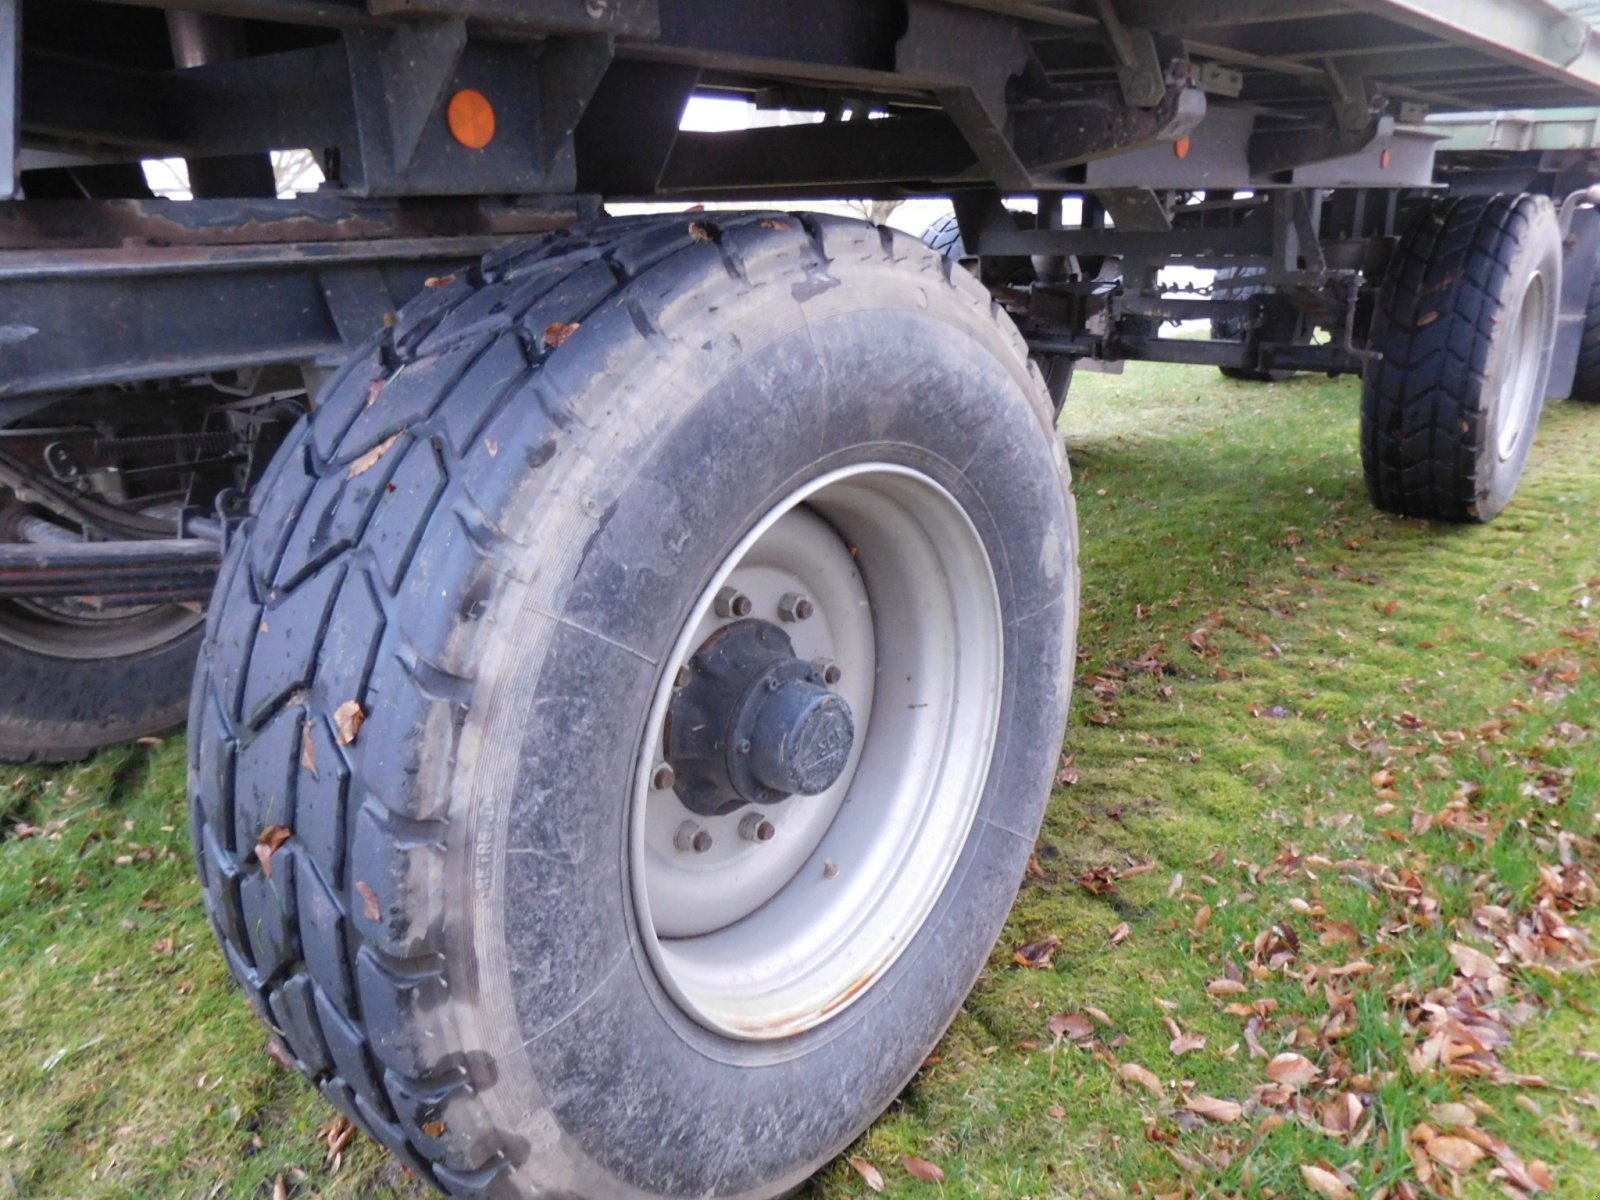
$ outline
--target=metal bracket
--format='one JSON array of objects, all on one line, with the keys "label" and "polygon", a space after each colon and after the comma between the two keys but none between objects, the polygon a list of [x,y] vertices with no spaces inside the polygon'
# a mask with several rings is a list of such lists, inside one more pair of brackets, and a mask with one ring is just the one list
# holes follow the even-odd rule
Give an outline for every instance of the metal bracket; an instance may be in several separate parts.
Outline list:
[{"label": "metal bracket", "polygon": [[466,21],[456,20],[411,22],[397,26],[379,59],[387,99],[394,170],[402,175],[414,161],[428,121],[437,113],[467,43]]},{"label": "metal bracket", "polygon": [[1008,90],[1011,80],[1022,72],[1028,63],[1028,48],[1018,22],[989,13],[921,0],[911,0],[907,9],[907,28],[896,49],[896,71],[909,79],[926,81],[950,120],[954,122],[993,181],[1005,189],[1027,189],[1033,180],[1006,136]]},{"label": "metal bracket", "polygon": [[1333,99],[1335,122],[1341,131],[1356,132],[1367,128],[1382,110],[1383,103],[1372,95],[1366,81],[1358,76],[1344,76],[1332,58],[1323,59],[1326,82]]},{"label": "metal bracket", "polygon": [[1032,170],[1061,167],[1085,161],[1103,154],[1134,150],[1154,143],[1175,141],[1190,132],[1206,114],[1205,96],[1198,88],[1185,83],[1168,86],[1160,103],[1153,108],[1128,105],[1115,92],[1084,90],[1033,101],[1013,109],[1013,138],[1018,157]]},{"label": "metal bracket", "polygon": [[1112,52],[1118,64],[1118,79],[1125,102],[1138,107],[1153,107],[1160,104],[1166,93],[1166,82],[1154,38],[1148,30],[1128,27],[1119,18],[1112,0],[1097,0],[1097,9]]}]

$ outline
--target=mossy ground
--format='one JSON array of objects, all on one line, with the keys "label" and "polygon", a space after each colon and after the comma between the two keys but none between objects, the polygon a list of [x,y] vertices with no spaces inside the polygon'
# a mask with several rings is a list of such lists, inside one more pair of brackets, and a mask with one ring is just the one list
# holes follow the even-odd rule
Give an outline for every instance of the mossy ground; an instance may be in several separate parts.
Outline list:
[{"label": "mossy ground", "polygon": [[[1442,1101],[1474,1102],[1481,1127],[1552,1170],[1559,1197],[1600,1195],[1600,980],[1580,970],[1515,975],[1516,995],[1538,1001],[1499,1060],[1549,1086],[1525,1087],[1408,1069],[1417,1038],[1393,998],[1451,980],[1451,950],[1479,903],[1530,904],[1561,832],[1592,836],[1600,762],[1600,411],[1562,403],[1548,409],[1526,481],[1509,511],[1489,527],[1445,529],[1374,514],[1360,486],[1354,383],[1302,378],[1275,387],[1228,382],[1205,370],[1133,366],[1121,377],[1080,376],[1062,423],[1073,458],[1083,537],[1080,687],[1062,771],[1030,875],[988,969],[928,1067],[850,1153],[878,1166],[889,1194],[973,1197],[1316,1196],[1300,1167],[1317,1162],[1346,1172],[1363,1198],[1415,1176],[1406,1136]],[[0,797],[0,1196],[270,1196],[280,1177],[291,1196],[429,1195],[375,1147],[357,1138],[330,1172],[316,1131],[331,1113],[313,1091],[265,1055],[265,1035],[227,980],[192,881],[185,824],[181,737],[109,753],[79,767],[13,770]],[[1264,1079],[1262,1061],[1241,1044],[1245,1022],[1206,988],[1231,972],[1276,1009],[1257,1030],[1269,1054],[1290,1043],[1330,1071],[1338,1060],[1372,1087],[1362,1142],[1263,1114],[1219,1125],[1183,1110],[1185,1091],[1244,1102]],[[1369,959],[1373,972],[1342,981],[1354,1018],[1331,1050],[1301,1036],[1326,1018],[1328,993],[1280,972],[1250,973],[1252,941],[1278,923],[1299,928],[1303,966]],[[1438,920],[1395,935],[1390,901],[1347,870],[1305,868],[1305,860],[1412,869],[1439,903]],[[865,1180],[842,1157],[807,1189],[818,1200],[867,1194]],[[1054,1045],[1048,1018],[1096,1009],[1093,1037]],[[1054,933],[1063,943],[1045,970],[1018,965],[1015,948]],[[1429,823],[1467,793],[1479,833]],[[1486,1162],[1463,1174],[1462,1195],[1497,1196]],[[903,1168],[904,1154],[937,1163],[946,1182],[919,1181]],[[1130,1062],[1161,1080],[1162,1099],[1118,1074]],[[1167,1019],[1207,1044],[1177,1058]],[[1313,930],[1343,922],[1358,940],[1325,945]],[[1095,882],[1134,866],[1107,891]],[[1262,872],[1288,855],[1298,869]]]}]

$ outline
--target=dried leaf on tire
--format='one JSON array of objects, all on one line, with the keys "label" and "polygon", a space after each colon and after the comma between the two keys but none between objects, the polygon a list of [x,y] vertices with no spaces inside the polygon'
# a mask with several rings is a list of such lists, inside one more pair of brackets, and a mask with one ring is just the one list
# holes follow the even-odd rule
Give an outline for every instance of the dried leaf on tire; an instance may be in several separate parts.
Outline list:
[{"label": "dried leaf on tire", "polygon": [[340,704],[336,710],[334,716],[336,731],[336,738],[340,745],[349,745],[355,741],[364,722],[366,715],[358,701],[350,700]]},{"label": "dried leaf on tire", "polygon": [[1142,1086],[1158,1098],[1165,1099],[1165,1090],[1156,1074],[1140,1064],[1128,1062],[1120,1064],[1117,1069],[1120,1077],[1126,1081]]},{"label": "dried leaf on tire", "polygon": [[364,881],[357,881],[355,885],[357,892],[362,896],[364,916],[371,921],[380,921],[382,917],[382,909],[374,889]]},{"label": "dried leaf on tire", "polygon": [[902,1161],[907,1173],[919,1180],[926,1182],[943,1182],[946,1177],[942,1169],[935,1164],[927,1160],[911,1156],[903,1156]]},{"label": "dried leaf on tire", "polygon": [[430,1138],[437,1138],[445,1133],[447,1127],[445,1122],[441,1120],[435,1120],[423,1124],[421,1127],[423,1133]]},{"label": "dried leaf on tire", "polygon": [[870,1162],[864,1158],[857,1156],[848,1158],[848,1164],[862,1179],[873,1192],[881,1192],[885,1191],[885,1185],[881,1172]]},{"label": "dried leaf on tire", "polygon": [[548,325],[544,331],[543,339],[547,347],[554,349],[561,346],[581,328],[580,323],[564,323],[558,322]]},{"label": "dried leaf on tire", "polygon": [[1239,1103],[1202,1094],[1188,1096],[1184,1102],[1184,1107],[1189,1111],[1213,1121],[1221,1123],[1232,1123],[1238,1121],[1243,1113],[1243,1108]]},{"label": "dried leaf on tire", "polygon": [[1044,938],[1024,944],[1014,952],[1014,959],[1018,964],[1031,969],[1048,969],[1052,964],[1053,954],[1063,944],[1059,935],[1051,934]]},{"label": "dried leaf on tire", "polygon": [[316,775],[316,760],[315,745],[312,726],[309,722],[302,726],[302,742],[300,762],[302,768]]},{"label": "dried leaf on tire", "polygon": [[347,473],[347,479],[354,479],[365,473],[375,466],[401,436],[400,432],[396,432],[360,456],[351,463]]},{"label": "dried leaf on tire", "polygon": [[1315,1081],[1321,1074],[1320,1068],[1305,1057],[1295,1052],[1285,1052],[1277,1055],[1266,1066],[1266,1075],[1275,1082],[1298,1090]]},{"label": "dried leaf on tire", "polygon": [[1327,1200],[1354,1200],[1354,1192],[1337,1173],[1327,1168],[1312,1164],[1300,1165],[1300,1172],[1308,1187]]},{"label": "dried leaf on tire", "polygon": [[288,828],[278,825],[269,825],[262,830],[255,848],[255,854],[265,877],[271,879],[271,857],[293,834]]}]

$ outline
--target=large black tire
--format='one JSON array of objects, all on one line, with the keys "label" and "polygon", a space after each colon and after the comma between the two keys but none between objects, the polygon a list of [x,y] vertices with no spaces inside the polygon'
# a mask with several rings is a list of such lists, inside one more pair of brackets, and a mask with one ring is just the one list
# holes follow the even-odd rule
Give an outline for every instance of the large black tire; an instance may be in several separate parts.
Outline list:
[{"label": "large black tire", "polygon": [[960,261],[965,255],[964,241],[956,214],[952,211],[939,217],[929,224],[920,236],[923,242],[942,256],[953,261]]},{"label": "large black tire", "polygon": [[[895,1098],[960,1007],[1005,918],[1037,833],[1066,717],[1076,604],[1075,525],[1050,409],[1019,335],[977,282],[913,240],[855,222],[776,215],[635,218],[579,228],[500,256],[417,299],[333,381],[313,418],[292,436],[257,491],[249,531],[225,561],[196,678],[191,729],[191,822],[207,907],[234,975],[308,1079],[415,1171],[458,1197],[772,1197],[800,1185]],[[780,1041],[727,1038],[686,1017],[646,956],[625,862],[640,742],[685,612],[770,498],[864,458],[905,463],[957,496],[988,556],[1003,607],[1004,672],[996,735],[975,821],[929,914],[904,951],[833,1017]]]},{"label": "large black tire", "polygon": [[1449,197],[1424,205],[1401,238],[1379,291],[1369,347],[1383,356],[1366,374],[1363,386],[1361,426],[1362,459],[1369,495],[1378,508],[1401,515],[1459,523],[1488,522],[1508,504],[1522,475],[1545,396],[1560,293],[1561,240],[1553,204],[1541,195]]},{"label": "large black tire", "polygon": [[1600,256],[1598,254],[1588,294],[1584,326],[1582,331],[1576,372],[1569,398],[1580,403],[1600,404]]},{"label": "large black tire", "polygon": [[0,761],[46,763],[76,761],[106,747],[181,727],[187,712],[192,674],[203,631],[199,616],[171,605],[122,615],[115,610],[74,612],[68,603],[0,602]]}]

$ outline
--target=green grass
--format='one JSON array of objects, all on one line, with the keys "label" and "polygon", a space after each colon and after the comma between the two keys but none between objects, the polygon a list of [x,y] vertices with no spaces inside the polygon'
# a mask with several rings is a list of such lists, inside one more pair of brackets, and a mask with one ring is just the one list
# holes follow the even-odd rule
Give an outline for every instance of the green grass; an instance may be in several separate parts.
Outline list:
[{"label": "green grass", "polygon": [[[938,1051],[892,1110],[850,1151],[881,1169],[890,1195],[969,1197],[1314,1196],[1299,1168],[1317,1163],[1347,1170],[1363,1200],[1415,1175],[1406,1137],[1442,1101],[1478,1104],[1478,1127],[1553,1169],[1558,1197],[1600,1195],[1600,980],[1583,972],[1514,972],[1501,1011],[1522,1000],[1504,1067],[1548,1082],[1533,1088],[1410,1070],[1406,1055],[1420,1042],[1404,1003],[1453,979],[1449,948],[1482,903],[1526,912],[1563,831],[1592,836],[1600,775],[1600,412],[1558,403],[1546,414],[1529,475],[1511,509],[1490,527],[1447,530],[1373,514],[1360,487],[1353,383],[1304,378],[1276,387],[1230,383],[1205,370],[1132,366],[1123,377],[1080,376],[1063,422],[1075,469],[1084,544],[1080,686],[1063,769],[1030,876],[988,969]],[[80,768],[13,771],[0,799],[0,1196],[268,1196],[281,1175],[294,1195],[427,1194],[359,1138],[330,1173],[315,1131],[331,1110],[265,1054],[265,1035],[228,983],[191,879],[183,814],[181,738],[109,753]],[[1252,1031],[1270,1055],[1290,1044],[1338,1080],[1312,1097],[1359,1093],[1367,1135],[1359,1144],[1247,1102],[1266,1076],[1229,1004],[1276,1002]],[[1251,971],[1253,942],[1276,924],[1302,939],[1293,973],[1365,959],[1371,973],[1306,981],[1282,970]],[[1380,868],[1412,871],[1438,907],[1430,923],[1397,929],[1405,904],[1370,878]],[[1248,1104],[1238,1123],[1211,1123],[1180,1108],[1184,1081],[1197,1093]],[[817,1200],[866,1195],[863,1179],[841,1158],[807,1190]],[[1087,1045],[1051,1044],[1051,1013],[1103,1012]],[[1054,932],[1065,943],[1047,970],[1017,965],[1015,947]],[[1422,825],[1448,809],[1463,782],[1479,785],[1462,809],[1476,832]],[[1100,895],[1079,884],[1090,870],[1148,864]],[[1463,1175],[1462,1196],[1498,1196],[1487,1159]],[[1174,1057],[1166,1018],[1207,1039],[1204,1049]],[[934,1161],[948,1177],[942,1186],[909,1176],[902,1155]],[[1323,1041],[1331,989],[1348,1014],[1343,1036]],[[1121,1078],[1125,1063],[1153,1071],[1163,1099]],[[1246,993],[1214,998],[1205,985],[1231,972]]]}]

